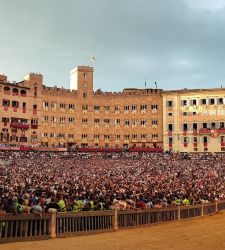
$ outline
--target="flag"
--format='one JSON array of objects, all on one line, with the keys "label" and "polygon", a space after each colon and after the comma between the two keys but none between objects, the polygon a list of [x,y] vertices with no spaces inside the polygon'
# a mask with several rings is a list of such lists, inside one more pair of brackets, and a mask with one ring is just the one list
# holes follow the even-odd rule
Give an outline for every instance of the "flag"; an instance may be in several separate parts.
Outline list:
[{"label": "flag", "polygon": [[146,79],[145,81],[145,89],[146,87]]},{"label": "flag", "polygon": [[96,61],[95,56],[91,56],[91,61],[95,62]]},{"label": "flag", "polygon": [[157,83],[155,82],[156,90],[157,88]]}]

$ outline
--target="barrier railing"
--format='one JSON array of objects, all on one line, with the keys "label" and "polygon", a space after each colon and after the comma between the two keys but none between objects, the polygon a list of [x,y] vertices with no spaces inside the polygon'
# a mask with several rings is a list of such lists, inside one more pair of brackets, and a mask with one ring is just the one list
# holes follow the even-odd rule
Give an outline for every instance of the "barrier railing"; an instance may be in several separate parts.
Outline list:
[{"label": "barrier railing", "polygon": [[40,239],[46,239],[51,237],[51,224],[52,218],[51,214],[44,214],[40,217],[39,215],[31,214],[23,214],[15,215],[11,214],[7,214],[2,217],[0,217],[0,243],[3,243],[17,241],[31,240]]},{"label": "barrier railing", "polygon": [[120,228],[128,228],[160,223],[165,222],[181,220],[201,216],[214,214],[225,209],[225,200],[217,202],[206,204],[190,206],[180,206],[168,208],[154,209],[121,210],[92,211],[73,213],[74,212],[58,213],[52,211],[41,216],[34,214],[19,214],[15,215],[11,214],[0,215],[0,243],[3,243],[15,241],[23,241],[39,239],[46,239],[58,237],[66,237],[74,235],[95,234],[97,233],[116,230]]},{"label": "barrier railing", "polygon": [[92,212],[86,211],[88,212],[81,212],[75,213],[71,212],[65,213],[58,213],[57,216],[56,231],[57,237],[63,237],[73,235],[78,235],[94,233],[113,230],[115,226],[114,224],[115,222],[115,216],[114,211],[111,210],[102,212],[100,211]]}]

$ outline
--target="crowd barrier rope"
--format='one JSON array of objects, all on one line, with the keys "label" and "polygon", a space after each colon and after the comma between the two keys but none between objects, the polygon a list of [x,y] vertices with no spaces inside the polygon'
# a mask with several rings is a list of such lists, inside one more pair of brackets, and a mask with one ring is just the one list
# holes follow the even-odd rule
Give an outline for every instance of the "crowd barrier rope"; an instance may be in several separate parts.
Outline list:
[{"label": "crowd barrier rope", "polygon": [[136,227],[173,221],[178,221],[191,218],[203,216],[208,216],[219,212],[225,210],[225,200],[212,203],[189,206],[179,206],[167,208],[153,209],[112,210],[94,211],[72,212],[58,213],[54,211],[40,215],[34,214],[0,214],[0,243],[14,242],[18,241],[39,240],[60,237],[67,237],[71,236],[93,234],[110,231],[115,231],[119,229]]}]

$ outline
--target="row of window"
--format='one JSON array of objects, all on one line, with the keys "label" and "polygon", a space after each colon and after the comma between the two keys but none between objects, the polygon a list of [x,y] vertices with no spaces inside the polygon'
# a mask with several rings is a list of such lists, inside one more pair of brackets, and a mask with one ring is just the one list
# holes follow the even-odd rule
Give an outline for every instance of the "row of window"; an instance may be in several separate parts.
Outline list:
[{"label": "row of window", "polygon": [[[181,106],[188,106],[205,105],[221,105],[225,103],[225,98],[219,97],[221,98],[208,98],[196,99],[186,100],[188,99],[182,100],[181,101]],[[174,106],[174,102],[172,100],[168,100],[170,101],[167,101],[166,106],[168,107],[172,107]]]},{"label": "row of window", "polygon": [[[10,107],[10,103],[11,103],[11,107],[15,108],[19,108],[20,104],[19,105],[19,101],[11,100],[13,101],[11,101],[7,99],[3,99],[2,102],[3,107]],[[26,102],[22,102],[21,105],[22,103],[22,108],[26,108]],[[33,104],[33,110],[37,110],[37,105],[35,104]]]},{"label": "row of window", "polygon": [[[123,134],[123,139],[126,140],[133,139],[131,140],[143,139],[141,140],[146,139],[151,137],[152,139],[156,139],[158,138],[158,134],[152,134],[151,136],[146,134],[141,134],[139,135],[135,134],[129,135],[131,134],[125,134],[124,136]],[[116,140],[118,140],[122,138],[122,135],[119,134],[115,135],[111,135],[107,134],[103,135],[98,134],[94,134],[93,138],[96,139],[105,138],[103,139],[112,140],[113,138]],[[55,133],[50,133],[49,136],[51,138],[66,138],[66,134],[62,133],[57,134]],[[88,139],[90,136],[87,135],[89,134],[82,134],[81,137],[83,139]],[[48,133],[42,133],[42,138],[48,138]],[[74,139],[75,137],[75,135],[73,134],[68,134],[68,138],[70,139],[70,138]]]},{"label": "row of window", "polygon": [[[133,119],[131,120],[124,120],[124,125],[128,125],[126,126],[133,125],[138,125],[139,122],[140,124],[141,125],[147,125],[147,119],[143,119],[139,121],[137,119]],[[44,116],[43,118],[43,122],[49,122],[55,123],[57,122],[57,118],[54,116],[48,117],[50,116]],[[121,119],[117,119],[113,120],[113,123],[117,125],[122,124]],[[59,117],[59,123],[66,123],[66,117]],[[98,118],[94,118],[93,123],[99,125],[101,120]],[[75,118],[73,117],[68,117],[68,121],[69,123],[73,123],[75,122]],[[158,120],[156,119],[152,119],[151,122],[152,125],[158,125]],[[82,118],[82,124],[88,124],[88,118]],[[103,120],[104,124],[110,124],[110,119],[107,118]]]},{"label": "row of window", "polygon": [[[180,141],[183,143],[196,143],[201,142],[206,143],[210,142],[210,137],[206,136],[202,136],[204,137],[183,137],[179,138],[179,142]],[[225,136],[220,136],[219,138],[218,136],[218,140],[220,143],[224,143],[225,141]],[[168,142],[171,143],[173,142],[173,138],[174,140],[175,138],[171,136],[172,137],[168,137]]]},{"label": "row of window", "polygon": [[[75,110],[75,104],[71,104],[59,103],[58,106],[61,109],[66,109],[66,108]],[[129,110],[133,111],[138,110],[139,105],[126,105],[123,107],[124,111],[129,111]],[[44,101],[43,104],[43,108],[47,108],[52,107],[50,108],[54,109],[57,107],[57,103],[49,103],[48,101]],[[104,109],[104,111],[110,111],[110,106],[107,106],[101,107],[97,105],[95,106],[94,107],[94,111],[99,111],[102,109]],[[147,106],[146,104],[142,104],[141,106],[140,104],[140,110],[147,110]],[[158,109],[158,105],[157,104],[154,104],[150,106],[152,110],[156,110]],[[120,105],[115,105],[114,108],[115,112],[116,111],[122,110],[121,109]],[[82,105],[82,110],[87,110],[91,107],[89,106],[88,108],[88,105]]]},{"label": "row of window", "polygon": [[[196,123],[198,122],[190,123],[184,123],[181,125],[181,129],[184,131],[192,130],[203,129],[212,129],[210,130],[217,129],[224,129],[225,127],[225,123],[224,121],[222,122],[212,122],[206,123],[208,122]],[[174,129],[174,124],[170,123],[169,125],[168,123],[168,131],[173,131]]]}]

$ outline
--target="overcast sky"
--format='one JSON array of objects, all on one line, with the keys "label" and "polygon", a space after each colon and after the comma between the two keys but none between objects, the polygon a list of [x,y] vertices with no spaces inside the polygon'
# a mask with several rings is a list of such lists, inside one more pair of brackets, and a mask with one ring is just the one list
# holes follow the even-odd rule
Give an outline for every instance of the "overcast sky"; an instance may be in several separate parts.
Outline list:
[{"label": "overcast sky", "polygon": [[[144,88],[145,80],[149,88],[153,87],[156,80],[159,87],[165,89],[196,88],[216,87],[225,86],[225,0],[37,0],[0,0],[0,72],[8,75],[9,80],[21,81],[27,72],[41,72],[44,76],[44,85],[55,86],[69,88],[69,70],[78,65],[89,65],[94,67],[94,88],[103,90],[118,91],[128,87]],[[94,54],[96,62],[90,61]]]}]

